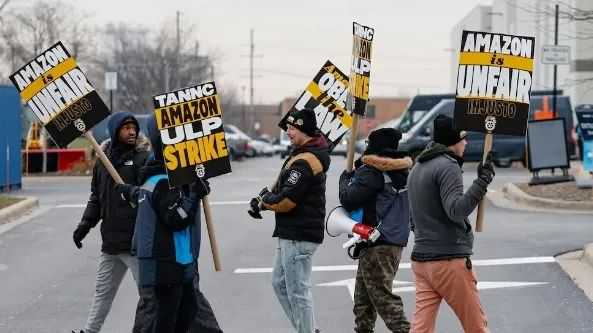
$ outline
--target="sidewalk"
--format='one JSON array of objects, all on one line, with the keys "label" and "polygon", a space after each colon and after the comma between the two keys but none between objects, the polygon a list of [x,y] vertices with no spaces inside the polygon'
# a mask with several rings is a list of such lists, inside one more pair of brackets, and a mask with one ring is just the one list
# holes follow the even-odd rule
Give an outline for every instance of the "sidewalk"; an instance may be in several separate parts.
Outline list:
[{"label": "sidewalk", "polygon": [[[507,183],[501,191],[488,190],[487,199],[495,206],[501,208],[534,212],[543,212],[555,214],[584,214],[591,215],[593,225],[593,202],[572,202],[561,200],[536,197],[530,195],[524,192],[518,187],[511,183]],[[584,244],[584,249],[559,255],[555,258],[559,264],[575,283],[580,288],[593,303],[593,243]]]}]

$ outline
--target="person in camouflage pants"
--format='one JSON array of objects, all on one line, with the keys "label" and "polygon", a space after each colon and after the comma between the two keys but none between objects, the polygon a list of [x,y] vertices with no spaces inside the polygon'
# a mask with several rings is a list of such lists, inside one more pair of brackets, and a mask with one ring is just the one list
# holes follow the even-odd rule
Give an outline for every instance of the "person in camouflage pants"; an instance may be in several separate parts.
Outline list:
[{"label": "person in camouflage pants", "polygon": [[354,295],[355,332],[360,333],[373,333],[378,313],[391,332],[408,333],[410,325],[405,316],[401,298],[392,293],[393,282],[398,268],[403,248],[407,245],[409,233],[408,204],[407,196],[404,196],[404,206],[396,206],[394,201],[390,201],[390,206],[399,218],[395,219],[382,215],[384,206],[378,204],[387,187],[401,194],[406,191],[407,173],[413,162],[403,153],[396,150],[402,133],[392,128],[377,129],[369,135],[368,145],[363,155],[355,164],[356,168],[354,172],[345,172],[340,176],[339,191],[340,202],[347,211],[351,212],[362,208],[363,214],[361,223],[374,227],[379,227],[382,235],[373,243],[359,243],[353,253],[360,253]]},{"label": "person in camouflage pants", "polygon": [[354,299],[354,308],[356,331],[358,333],[369,333],[374,332],[374,328],[378,312],[388,328],[391,332],[406,333],[410,330],[410,325],[405,316],[401,297],[392,293],[393,282],[398,268],[403,248],[396,246],[383,245],[369,248],[362,251],[357,272]]}]

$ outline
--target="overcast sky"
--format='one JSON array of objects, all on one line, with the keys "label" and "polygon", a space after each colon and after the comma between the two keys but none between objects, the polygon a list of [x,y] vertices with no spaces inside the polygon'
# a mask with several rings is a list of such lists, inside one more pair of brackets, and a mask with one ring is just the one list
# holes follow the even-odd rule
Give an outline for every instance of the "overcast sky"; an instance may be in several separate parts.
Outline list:
[{"label": "overcast sky", "polygon": [[263,57],[255,59],[255,102],[276,103],[285,97],[299,94],[324,62],[330,58],[343,72],[348,73],[352,43],[352,21],[375,28],[370,89],[370,96],[392,96],[400,94],[415,94],[418,90],[447,92],[449,87],[449,34],[452,27],[477,4],[491,4],[491,0],[368,0],[364,1],[338,0],[296,1],[274,0],[191,0],[100,0],[64,0],[91,14],[94,21],[99,24],[125,22],[150,26],[164,21],[174,24],[176,10],[180,10],[183,25],[191,23],[195,25],[202,49],[207,52],[215,50],[222,58],[216,65],[216,79],[234,85],[240,90],[244,85],[246,102],[249,95],[249,48],[249,29],[254,28],[255,52]]}]

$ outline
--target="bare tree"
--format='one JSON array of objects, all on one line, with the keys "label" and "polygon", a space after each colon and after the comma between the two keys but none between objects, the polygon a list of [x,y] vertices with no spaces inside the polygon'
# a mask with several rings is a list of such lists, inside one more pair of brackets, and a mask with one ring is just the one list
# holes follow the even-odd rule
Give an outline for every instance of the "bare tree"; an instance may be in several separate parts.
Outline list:
[{"label": "bare tree", "polygon": [[0,3],[0,12],[5,8],[10,1],[11,0],[6,0]]},{"label": "bare tree", "polygon": [[149,112],[153,109],[152,96],[158,93],[168,91],[213,79],[213,61],[208,55],[200,53],[199,43],[193,35],[191,28],[186,28],[179,37],[165,25],[157,31],[153,31],[143,28],[135,28],[121,24],[116,26],[110,25],[104,31],[106,42],[105,54],[102,55],[101,66],[105,71],[116,71],[118,75],[118,86],[116,102],[116,110],[125,110],[138,113],[144,113]]},{"label": "bare tree", "polygon": [[[73,56],[79,60],[84,59],[87,55],[91,56],[94,45],[91,32],[91,27],[85,23],[84,15],[74,8],[59,1],[38,1],[26,7],[11,8],[0,20],[0,42],[3,46],[3,52],[0,52],[0,58],[9,75],[42,51],[55,43],[59,40],[63,41]],[[9,1],[7,0],[3,6]]]}]

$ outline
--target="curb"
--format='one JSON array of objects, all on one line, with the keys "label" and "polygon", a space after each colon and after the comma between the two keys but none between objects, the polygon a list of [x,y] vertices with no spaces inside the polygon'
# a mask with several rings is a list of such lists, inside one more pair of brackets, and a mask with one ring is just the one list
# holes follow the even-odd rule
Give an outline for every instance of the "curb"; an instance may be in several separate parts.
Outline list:
[{"label": "curb", "polygon": [[543,198],[536,197],[528,194],[512,183],[506,183],[503,188],[502,191],[507,199],[516,202],[529,206],[550,209],[560,209],[582,211],[589,211],[593,212],[593,202],[576,202]]},{"label": "curb", "polygon": [[593,243],[589,243],[584,246],[583,253],[582,261],[583,261],[588,264],[593,268]]},{"label": "curb", "polygon": [[12,219],[18,218],[27,212],[39,206],[38,198],[34,197],[25,197],[25,199],[15,204],[9,206],[0,210],[0,221],[6,222]]}]

